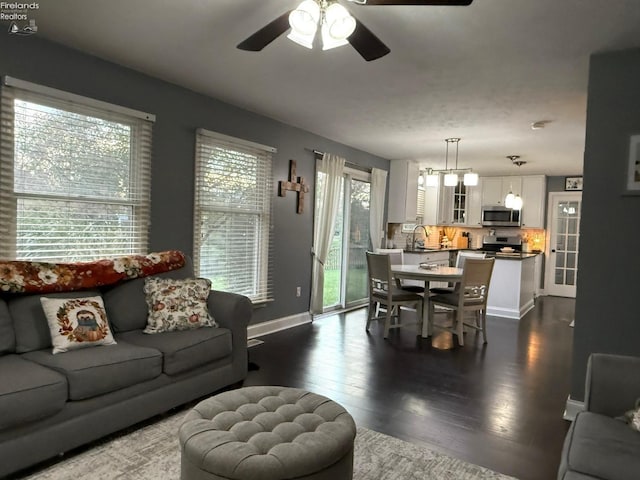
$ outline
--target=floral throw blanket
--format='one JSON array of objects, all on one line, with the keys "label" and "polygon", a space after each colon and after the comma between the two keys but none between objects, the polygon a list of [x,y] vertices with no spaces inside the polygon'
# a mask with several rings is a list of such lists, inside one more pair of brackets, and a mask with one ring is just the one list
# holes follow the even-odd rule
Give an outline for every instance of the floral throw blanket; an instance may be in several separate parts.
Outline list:
[{"label": "floral throw blanket", "polygon": [[143,277],[184,267],[185,257],[183,253],[175,250],[167,251],[142,255],[125,256],[88,262],[66,263],[55,263],[20,261],[0,261],[0,291],[11,293],[46,293],[87,289],[113,284],[123,280]]}]

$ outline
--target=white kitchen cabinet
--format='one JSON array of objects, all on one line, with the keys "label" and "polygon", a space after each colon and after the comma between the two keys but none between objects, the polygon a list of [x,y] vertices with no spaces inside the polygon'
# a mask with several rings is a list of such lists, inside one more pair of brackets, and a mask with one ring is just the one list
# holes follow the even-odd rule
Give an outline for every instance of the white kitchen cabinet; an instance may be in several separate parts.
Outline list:
[{"label": "white kitchen cabinet", "polygon": [[[438,225],[467,225],[467,212],[470,190],[471,187],[464,186],[461,175],[457,186],[448,187],[441,183],[440,188],[439,204],[438,209]],[[443,176],[440,181],[443,182]]]},{"label": "white kitchen cabinet", "polygon": [[415,222],[417,214],[418,183],[419,167],[417,163],[397,160],[390,162],[388,209],[388,223],[396,223]]},{"label": "white kitchen cabinet", "polygon": [[504,201],[506,196],[510,191],[517,195],[521,195],[522,183],[522,177],[518,176],[506,176],[502,177],[482,177],[482,205],[499,205],[504,206]]},{"label": "white kitchen cabinet", "polygon": [[478,186],[467,187],[468,192],[467,197],[467,208],[466,225],[470,227],[480,227],[482,223],[482,205],[483,179],[479,177]]},{"label": "white kitchen cabinet", "polygon": [[522,188],[521,195],[523,202],[521,225],[524,228],[544,228],[544,221],[546,193],[546,177],[543,175],[522,176]]},{"label": "white kitchen cabinet", "polygon": [[504,205],[504,198],[502,195],[502,177],[482,177],[482,205]]},{"label": "white kitchen cabinet", "polygon": [[440,185],[432,187],[430,186],[425,186],[424,197],[424,201],[423,218],[422,223],[425,225],[438,225],[439,200],[440,190]]}]

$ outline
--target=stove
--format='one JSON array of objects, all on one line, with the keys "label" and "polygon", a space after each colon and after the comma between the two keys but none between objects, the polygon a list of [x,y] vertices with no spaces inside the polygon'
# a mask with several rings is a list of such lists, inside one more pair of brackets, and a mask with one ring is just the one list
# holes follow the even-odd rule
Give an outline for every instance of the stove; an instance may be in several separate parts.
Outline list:
[{"label": "stove", "polygon": [[487,235],[483,237],[482,250],[493,252],[500,252],[501,249],[505,247],[513,247],[514,253],[520,253],[522,250],[522,240],[520,236]]}]

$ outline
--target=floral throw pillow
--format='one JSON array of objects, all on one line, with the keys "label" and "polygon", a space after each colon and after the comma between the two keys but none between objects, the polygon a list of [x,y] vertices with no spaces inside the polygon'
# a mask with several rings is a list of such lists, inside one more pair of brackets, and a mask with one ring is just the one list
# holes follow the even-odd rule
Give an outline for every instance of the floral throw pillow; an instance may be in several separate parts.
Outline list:
[{"label": "floral throw pillow", "polygon": [[217,325],[207,308],[207,299],[211,289],[211,282],[205,278],[179,280],[150,277],[145,280],[144,291],[148,307],[148,321],[144,333],[157,333],[171,331],[193,329],[203,327],[216,327]]},{"label": "floral throw pillow", "polygon": [[101,345],[111,345],[116,344],[109,326],[105,308],[101,297],[95,295],[94,297],[72,298],[53,298],[41,297],[41,302],[50,330],[54,354],[65,352],[76,349]]}]

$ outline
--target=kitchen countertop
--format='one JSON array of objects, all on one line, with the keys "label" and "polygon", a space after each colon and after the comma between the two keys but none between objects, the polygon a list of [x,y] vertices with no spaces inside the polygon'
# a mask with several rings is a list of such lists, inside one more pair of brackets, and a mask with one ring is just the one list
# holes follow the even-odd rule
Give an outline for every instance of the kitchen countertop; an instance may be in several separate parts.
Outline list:
[{"label": "kitchen countertop", "polygon": [[542,253],[543,252],[519,252],[507,253],[484,250],[480,248],[475,249],[473,248],[447,248],[433,249],[428,248],[424,249],[405,249],[404,253],[424,253],[445,252],[460,251],[467,250],[465,251],[485,252],[487,257],[488,258],[492,258],[510,260],[523,260],[528,258],[532,258]]}]

